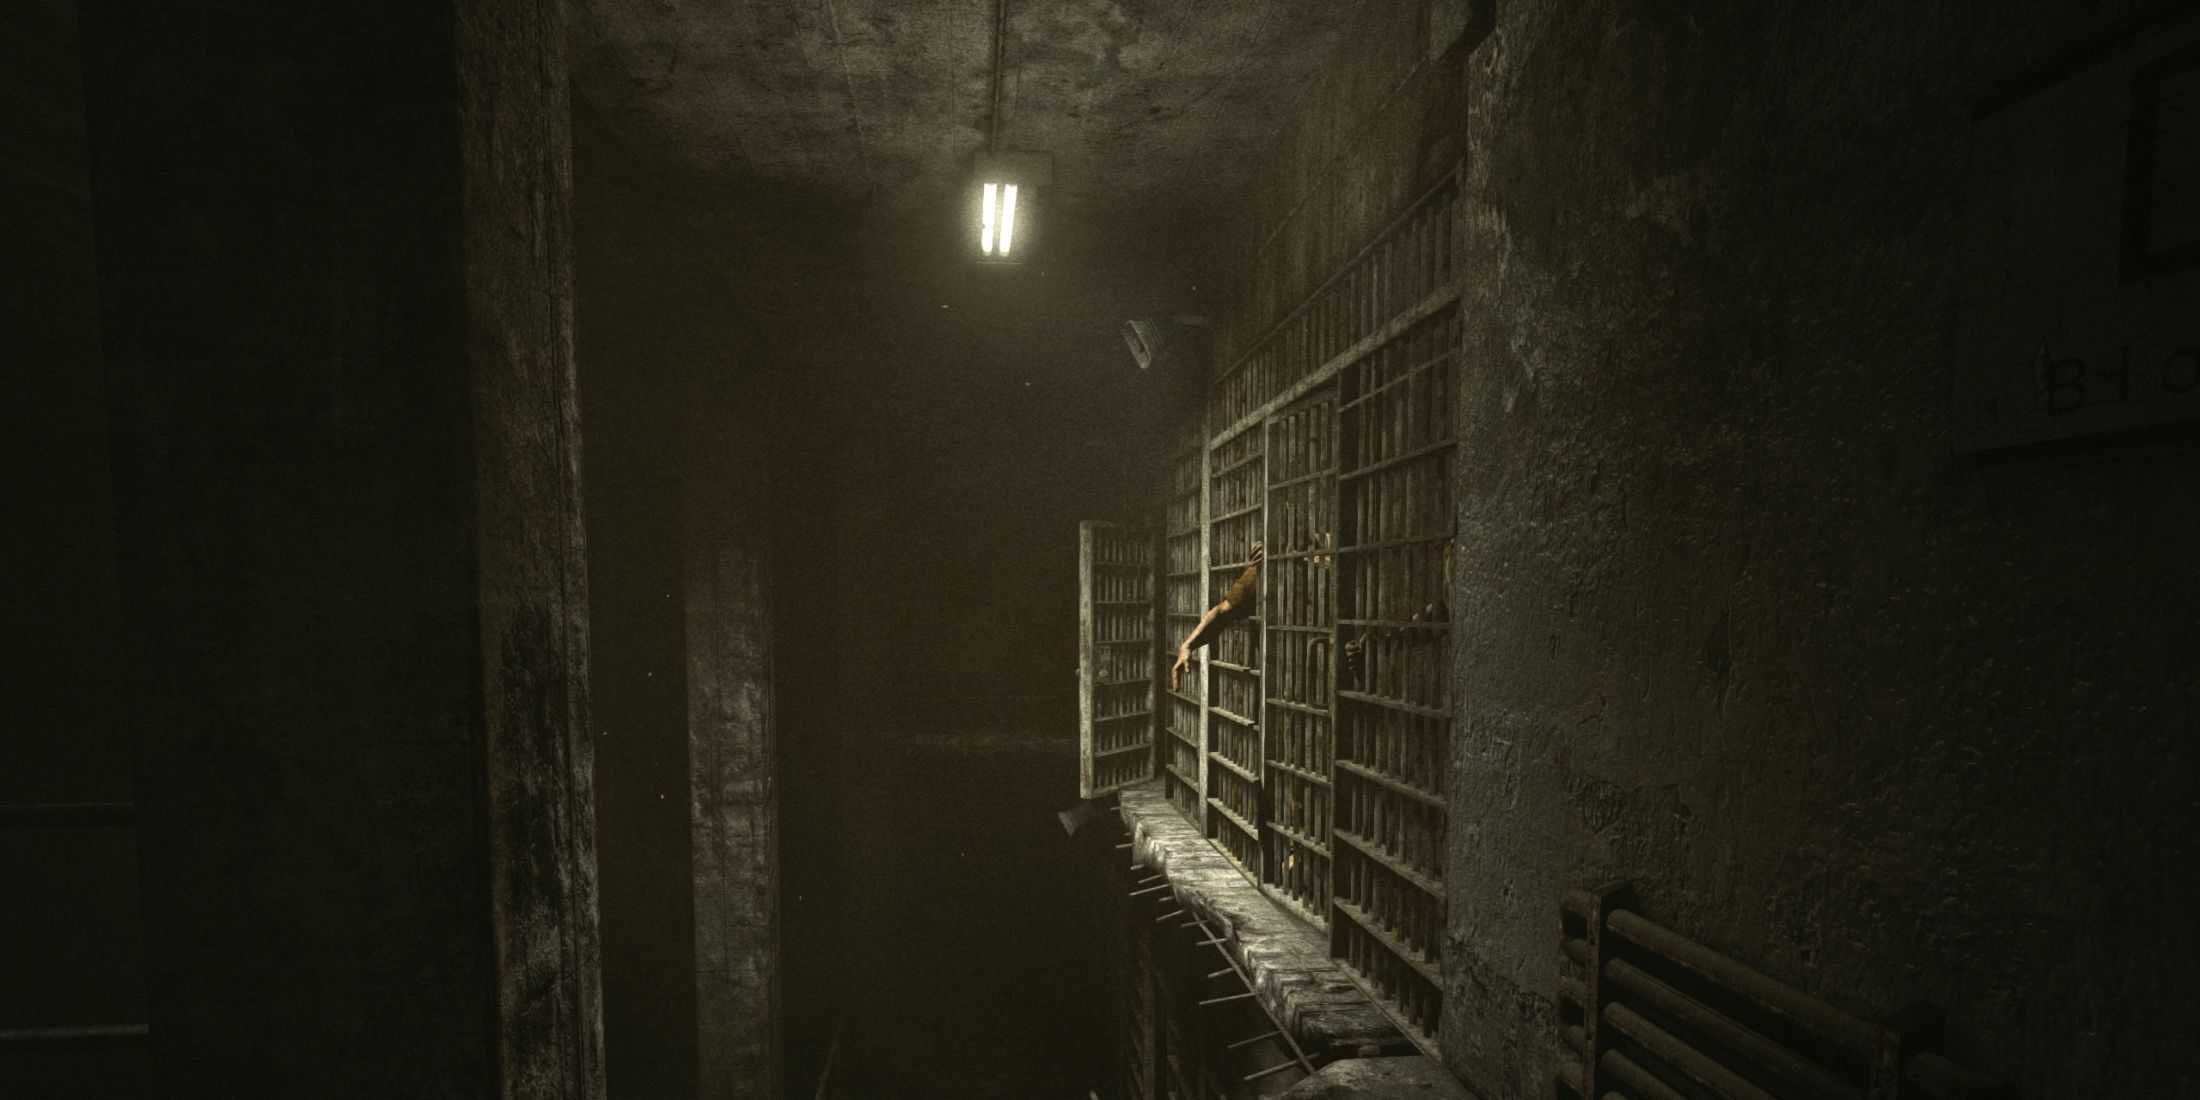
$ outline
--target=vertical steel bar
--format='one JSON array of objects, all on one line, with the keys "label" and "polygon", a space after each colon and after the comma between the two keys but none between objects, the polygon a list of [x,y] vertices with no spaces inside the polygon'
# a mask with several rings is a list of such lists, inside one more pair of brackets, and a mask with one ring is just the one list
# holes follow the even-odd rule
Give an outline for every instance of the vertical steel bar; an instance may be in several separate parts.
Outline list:
[{"label": "vertical steel bar", "polygon": [[1094,635],[1096,626],[1093,590],[1095,569],[1095,523],[1088,521],[1079,524],[1078,547],[1079,618],[1079,718],[1080,754],[1079,760],[1080,798],[1094,798],[1095,737],[1095,661],[1097,656]]},{"label": "vertical steel bar", "polygon": [[[1193,681],[1199,702],[1197,733],[1196,790],[1193,795],[1197,822],[1203,834],[1211,828],[1208,801],[1210,795],[1209,754],[1212,750],[1212,698],[1210,661],[1211,645],[1198,651]],[[1199,502],[1198,513],[1199,555],[1194,583],[1201,599],[1194,603],[1203,611],[1206,606],[1214,548],[1210,518],[1213,514],[1212,503],[1213,442],[1209,435],[1213,425],[1213,415],[1210,409],[1199,433]]]}]

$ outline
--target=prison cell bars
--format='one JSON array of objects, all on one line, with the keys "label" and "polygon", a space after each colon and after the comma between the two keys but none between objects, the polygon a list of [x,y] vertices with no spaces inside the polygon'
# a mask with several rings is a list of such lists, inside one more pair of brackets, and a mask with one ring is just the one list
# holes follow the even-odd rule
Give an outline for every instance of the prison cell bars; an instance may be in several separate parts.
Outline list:
[{"label": "prison cell bars", "polygon": [[[1264,753],[1261,741],[1261,628],[1265,607],[1220,629],[1206,651],[1206,832],[1253,881],[1261,877],[1261,770]],[[1267,465],[1266,434],[1254,425],[1208,449],[1208,607],[1218,603],[1251,561],[1252,547],[1262,543]]]},{"label": "prison cell bars", "polygon": [[[1160,641],[1164,666],[1174,662],[1174,647],[1192,632],[1202,614],[1205,570],[1203,509],[1204,491],[1204,451],[1200,421],[1194,416],[1179,429],[1171,454],[1164,521],[1165,630]],[[1167,688],[1166,673],[1160,683],[1166,709],[1163,725],[1167,736],[1162,763],[1166,795],[1187,815],[1198,819],[1205,793],[1201,779],[1203,674],[1189,669],[1176,688]]]},{"label": "prison cell bars", "polygon": [[1336,772],[1334,952],[1423,1048],[1433,1048],[1442,999],[1440,946],[1447,914],[1443,870],[1448,851],[1448,768],[1451,724],[1448,561],[1454,525],[1452,502],[1453,385],[1459,329],[1456,304],[1448,304],[1410,322],[1385,343],[1346,368],[1339,389],[1340,440],[1348,469],[1339,475],[1340,514]]},{"label": "prison cell bars", "polygon": [[1261,883],[1269,895],[1317,928],[1327,928],[1331,885],[1332,728],[1335,577],[1336,403],[1334,388],[1320,389],[1265,422],[1271,475],[1266,502],[1268,540],[1262,599],[1265,633],[1264,756]]},{"label": "prison cell bars", "polygon": [[[1328,897],[1308,915],[1279,868],[1231,854],[1270,894],[1331,930],[1331,951],[1349,975],[1422,1048],[1433,1053],[1441,1004],[1442,868],[1449,814],[1443,769],[1449,742],[1448,651],[1448,547],[1451,531],[1452,410],[1459,331],[1459,171],[1456,165],[1219,375],[1207,401],[1206,516],[1217,517],[1216,482],[1242,440],[1265,433],[1270,418],[1323,386],[1338,386],[1336,436],[1341,470],[1336,494],[1337,608],[1330,661]],[[1222,812],[1231,787],[1256,782],[1208,751],[1207,831],[1218,843],[1279,836],[1311,858],[1312,852],[1278,825],[1274,790],[1261,781],[1253,793],[1263,813],[1252,819]],[[1210,730],[1223,724],[1210,683],[1203,721]],[[1223,519],[1209,518],[1210,563],[1217,560]],[[1266,722],[1247,726],[1272,739],[1272,707],[1257,699]],[[1265,743],[1254,776],[1292,773],[1270,767]],[[1346,646],[1362,658],[1348,672]],[[1259,693],[1258,676],[1243,677],[1250,692]]]},{"label": "prison cell bars", "polygon": [[[1196,653],[1199,706],[1197,770],[1199,799],[1194,816],[1205,834],[1210,817],[1207,799],[1211,790],[1210,745],[1213,720],[1209,707],[1212,699],[1209,662],[1214,647],[1210,643]],[[1207,424],[1203,418],[1200,424],[1199,588],[1201,593],[1200,606],[1206,607],[1207,574],[1213,551],[1213,531],[1208,519],[1213,513],[1211,473],[1214,467],[1214,458],[1206,436]]]},{"label": "prison cell bars", "polygon": [[1988,1100],[2012,1095],[2003,1084],[1957,1066],[1926,1047],[1935,1028],[1930,1010],[1914,1008],[1897,1024],[1874,1023],[1853,1016],[1634,913],[1625,882],[1565,894],[1560,909],[1562,965],[1557,987],[1561,1049],[1554,1073],[1557,1083],[1575,1096],[1600,1100],[1678,1100],[1704,1089],[1735,1100]]},{"label": "prison cell bars", "polygon": [[1154,768],[1155,694],[1154,550],[1147,529],[1088,520],[1080,524],[1080,797],[1091,798],[1151,777]]},{"label": "prison cell bars", "polygon": [[1457,297],[1459,239],[1457,205],[1459,169],[1455,167],[1420,196],[1297,306],[1271,326],[1216,379],[1207,402],[1208,437],[1212,442],[1228,438],[1334,377],[1346,365],[1389,340],[1396,331]]}]

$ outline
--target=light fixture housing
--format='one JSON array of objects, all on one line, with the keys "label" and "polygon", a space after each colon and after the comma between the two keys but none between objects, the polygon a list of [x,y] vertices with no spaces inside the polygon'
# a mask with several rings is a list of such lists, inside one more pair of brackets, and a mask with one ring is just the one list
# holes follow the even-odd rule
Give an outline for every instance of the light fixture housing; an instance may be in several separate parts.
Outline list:
[{"label": "light fixture housing", "polygon": [[1144,370],[1151,366],[1158,347],[1158,329],[1154,322],[1141,319],[1133,319],[1122,322],[1121,334],[1138,368]]},{"label": "light fixture housing", "polygon": [[1028,256],[1034,236],[1035,220],[1033,216],[1038,191],[1052,183],[1053,165],[1051,154],[1020,151],[979,153],[973,171],[974,226],[979,260],[988,263],[1019,263]]}]

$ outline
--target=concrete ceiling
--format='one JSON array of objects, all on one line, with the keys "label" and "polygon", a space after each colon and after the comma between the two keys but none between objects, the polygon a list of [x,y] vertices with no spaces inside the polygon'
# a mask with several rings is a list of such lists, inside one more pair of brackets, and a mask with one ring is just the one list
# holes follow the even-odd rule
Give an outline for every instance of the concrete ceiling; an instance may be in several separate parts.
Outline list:
[{"label": "concrete ceiling", "polygon": [[[986,139],[996,12],[992,0],[580,0],[575,6],[575,94],[626,155],[704,179],[767,184],[828,198],[907,208],[959,191]],[[1317,67],[1329,55],[1357,3],[1340,0],[1008,0],[998,145],[1053,153],[1057,168],[1049,206],[1094,214],[1202,208],[1242,186],[1268,151]]]}]

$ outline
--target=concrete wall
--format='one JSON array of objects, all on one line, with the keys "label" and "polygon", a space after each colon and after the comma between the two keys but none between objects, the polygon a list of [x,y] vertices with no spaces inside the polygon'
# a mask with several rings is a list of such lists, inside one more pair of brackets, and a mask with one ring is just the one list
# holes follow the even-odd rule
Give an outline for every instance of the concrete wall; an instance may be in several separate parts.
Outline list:
[{"label": "concrete wall", "polygon": [[2136,440],[1986,462],[1955,461],[1950,399],[1964,256],[1960,227],[1974,106],[1990,91],[2143,14],[2143,5],[1668,5],[1507,0],[1464,13],[1473,48],[1414,69],[1408,6],[1371,5],[1252,193],[1233,253],[1244,260],[1220,366],[1457,153],[1468,163],[1467,335],[1463,368],[1455,772],[1444,1054],[1453,1071],[1492,1098],[1548,1092],[1558,892],[1617,875],[1634,879],[1650,915],[1852,1010],[1875,1016],[1922,997],[1949,1009],[1952,1051],[2043,1096],[2183,1094],[2194,1086],[2175,995],[2200,972],[2172,883],[2192,855],[2195,607],[2200,457],[2190,442]]},{"label": "concrete wall", "polygon": [[181,1096],[602,1096],[585,657],[561,20],[554,2],[383,9],[83,6],[88,96],[124,643],[117,678],[142,747],[143,855],[152,1051],[162,1094]]},{"label": "concrete wall", "polygon": [[2195,1085],[2174,995],[2200,972],[2164,870],[2192,859],[2194,691],[2200,456],[2189,443],[2142,444],[1969,467],[1951,461],[1950,373],[1963,260],[1958,229],[1972,106],[1989,88],[2105,31],[2132,14],[2069,3],[2014,14],[1998,5],[1739,5],[1677,17],[1644,4],[1506,3],[1471,66],[1469,287],[1457,698],[1467,700],[1456,767],[1449,1059],[1469,1080],[1501,1094],[1538,1087],[1552,976],[1552,893],[1612,874],[1636,879],[1650,914],[1862,1013],[1925,997],[1948,1008],[1954,1050],[2044,1096],[2181,1094]]}]

